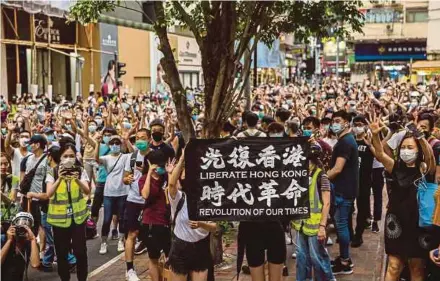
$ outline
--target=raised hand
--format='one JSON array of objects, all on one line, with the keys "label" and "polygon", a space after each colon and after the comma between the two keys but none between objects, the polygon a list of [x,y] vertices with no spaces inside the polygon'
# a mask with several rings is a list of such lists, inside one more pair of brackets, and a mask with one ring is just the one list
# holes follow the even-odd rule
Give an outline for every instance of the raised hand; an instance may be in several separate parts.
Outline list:
[{"label": "raised hand", "polygon": [[7,120],[7,130],[12,132],[15,128],[16,127],[15,123],[11,120]]},{"label": "raised hand", "polygon": [[171,174],[173,171],[175,167],[176,162],[176,158],[172,159],[174,160],[168,160],[168,161],[165,166],[166,172],[169,174]]}]

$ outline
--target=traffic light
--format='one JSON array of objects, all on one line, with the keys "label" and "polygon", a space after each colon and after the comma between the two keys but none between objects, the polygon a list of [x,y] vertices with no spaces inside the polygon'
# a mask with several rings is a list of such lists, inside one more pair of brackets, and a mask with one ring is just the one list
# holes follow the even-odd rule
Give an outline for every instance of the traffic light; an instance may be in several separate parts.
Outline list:
[{"label": "traffic light", "polygon": [[126,66],[126,63],[119,62],[118,61],[116,66],[117,68],[117,81],[119,86],[122,86],[122,81],[120,81],[120,78],[127,73],[123,68]]}]

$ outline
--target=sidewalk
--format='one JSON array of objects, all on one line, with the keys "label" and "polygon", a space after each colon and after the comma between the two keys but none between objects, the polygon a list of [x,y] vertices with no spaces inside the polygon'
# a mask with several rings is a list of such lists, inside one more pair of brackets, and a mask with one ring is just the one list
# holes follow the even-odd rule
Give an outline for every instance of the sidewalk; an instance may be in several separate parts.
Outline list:
[{"label": "sidewalk", "polygon": [[[383,227],[378,235],[373,233],[369,230],[366,230],[364,236],[364,244],[359,248],[355,249],[351,248],[352,259],[355,265],[353,274],[346,276],[338,276],[337,280],[354,281],[381,281],[381,276],[382,264],[384,255],[383,244]],[[223,267],[216,268],[216,281],[232,281],[236,273],[236,245],[234,242],[231,246],[225,249],[226,263]],[[125,280],[125,272],[126,268],[124,258],[122,257],[105,269],[97,274],[88,279],[91,281],[116,281]],[[139,277],[142,281],[150,279],[148,275],[148,257],[146,253],[135,257],[135,268]],[[289,276],[284,278],[285,281],[292,281],[296,280],[295,275],[295,271],[296,261],[290,257],[288,261]],[[331,258],[338,255],[338,244],[328,247]],[[241,272],[239,281],[251,281],[250,275],[245,275]],[[288,256],[291,257],[293,250],[293,246],[288,245]],[[334,241],[335,236],[332,232],[331,236]]]}]

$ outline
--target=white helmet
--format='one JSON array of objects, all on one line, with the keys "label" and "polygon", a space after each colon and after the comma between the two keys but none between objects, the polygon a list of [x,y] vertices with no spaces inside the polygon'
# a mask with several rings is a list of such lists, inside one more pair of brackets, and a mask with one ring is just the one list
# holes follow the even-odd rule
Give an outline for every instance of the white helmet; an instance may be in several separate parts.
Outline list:
[{"label": "white helmet", "polygon": [[15,225],[27,225],[28,227],[32,227],[34,223],[34,221],[33,217],[30,213],[24,212],[18,212],[12,220],[12,224]]}]

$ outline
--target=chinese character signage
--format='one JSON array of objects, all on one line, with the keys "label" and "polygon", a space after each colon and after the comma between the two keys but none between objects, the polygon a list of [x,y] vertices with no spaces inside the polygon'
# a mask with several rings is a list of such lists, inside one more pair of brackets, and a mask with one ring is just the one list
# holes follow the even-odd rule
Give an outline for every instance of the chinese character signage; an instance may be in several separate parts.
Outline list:
[{"label": "chinese character signage", "polygon": [[67,21],[65,18],[49,17],[43,14],[35,14],[34,21],[35,33],[35,37],[36,41],[41,42],[48,42],[49,38],[51,43],[60,44],[68,44],[72,45],[75,44],[76,30],[76,22],[66,23]]},{"label": "chinese character signage", "polygon": [[404,41],[406,42],[392,43],[375,43],[355,44],[355,57],[356,61],[370,61],[393,60],[405,60],[409,61],[411,59],[426,60],[426,41],[418,41],[410,42]]},{"label": "chinese character signage", "polygon": [[236,140],[232,139],[220,139],[216,140],[198,139],[192,139],[185,149],[185,165],[187,188],[188,208],[190,219],[195,220],[227,220],[234,221],[263,220],[271,220],[283,217],[294,219],[309,218],[309,197],[308,191],[309,183],[307,153],[308,149],[307,138],[258,138]]}]

